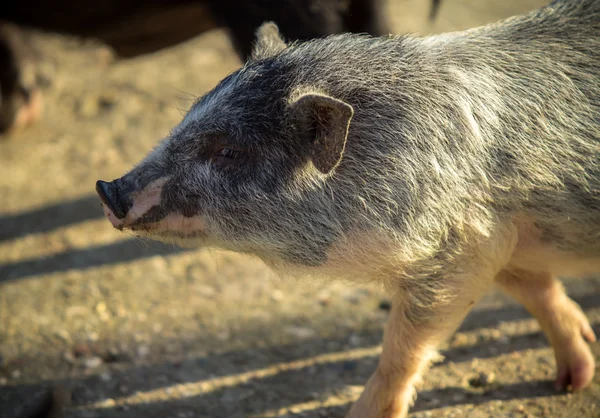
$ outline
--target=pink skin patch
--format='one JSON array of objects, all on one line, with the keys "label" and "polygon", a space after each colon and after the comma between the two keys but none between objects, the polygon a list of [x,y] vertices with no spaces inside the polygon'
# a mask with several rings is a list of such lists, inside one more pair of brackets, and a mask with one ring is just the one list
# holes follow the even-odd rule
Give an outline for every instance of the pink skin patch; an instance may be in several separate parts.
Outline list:
[{"label": "pink skin patch", "polygon": [[40,117],[43,109],[42,98],[40,91],[36,89],[32,91],[28,102],[21,107],[16,114],[12,129],[18,129],[23,128],[32,124],[37,121]]},{"label": "pink skin patch", "polygon": [[[151,183],[141,191],[132,194],[133,204],[127,213],[124,219],[118,219],[112,211],[104,204],[102,204],[103,210],[107,218],[116,229],[124,229],[128,228],[144,215],[152,208],[160,204],[162,188],[169,179],[169,177],[163,177]],[[205,230],[205,224],[203,220],[200,216],[187,217],[177,212],[173,212],[157,222],[140,225],[136,225],[135,228],[139,228],[146,232],[158,234],[163,233],[170,233],[181,236],[192,236]]]},{"label": "pink skin patch", "polygon": [[160,199],[163,185],[169,180],[169,177],[163,177],[151,183],[141,191],[132,194],[133,204],[127,213],[124,219],[120,219],[104,204],[102,204],[104,212],[108,219],[115,228],[122,229],[129,226],[151,209],[151,208],[160,204]]}]

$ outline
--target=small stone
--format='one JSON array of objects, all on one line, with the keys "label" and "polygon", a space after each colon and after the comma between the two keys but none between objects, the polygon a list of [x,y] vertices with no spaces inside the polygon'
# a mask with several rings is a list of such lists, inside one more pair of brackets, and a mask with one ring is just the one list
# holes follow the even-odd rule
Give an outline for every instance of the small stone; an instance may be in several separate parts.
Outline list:
[{"label": "small stone", "polygon": [[378,308],[381,310],[386,311],[390,311],[391,309],[391,302],[386,300],[382,300],[379,304]]},{"label": "small stone", "polygon": [[451,345],[454,346],[463,346],[468,344],[469,340],[468,336],[464,333],[460,332],[458,332],[452,337],[451,341]]},{"label": "small stone", "polygon": [[8,384],[8,379],[5,377],[0,377],[0,386]]},{"label": "small stone", "polygon": [[195,288],[196,292],[201,296],[205,297],[206,298],[213,298],[216,294],[217,293],[214,287],[207,285],[197,285]]},{"label": "small stone", "polygon": [[359,336],[355,334],[352,334],[349,338],[349,344],[352,346],[360,346],[362,343],[362,338]]},{"label": "small stone", "polygon": [[231,336],[230,332],[226,330],[222,331],[217,334],[217,339],[220,341],[224,342],[230,340]]},{"label": "small stone", "polygon": [[95,369],[99,367],[103,364],[103,360],[99,357],[94,356],[90,357],[87,357],[82,359],[81,363],[82,367],[86,368],[87,369]]},{"label": "small stone", "polygon": [[103,302],[99,302],[96,306],[95,310],[98,315],[99,319],[103,321],[107,321],[110,317],[106,304]]},{"label": "small stone", "polygon": [[71,338],[69,333],[65,330],[58,330],[56,333],[57,337],[58,337],[65,342],[69,342]]},{"label": "small stone", "polygon": [[500,344],[501,344],[505,345],[510,343],[510,338],[506,336],[500,336],[496,341]]},{"label": "small stone", "polygon": [[492,372],[488,373],[484,372],[480,372],[478,375],[470,379],[469,380],[469,385],[472,387],[476,388],[488,386],[490,384],[495,380],[495,374]]},{"label": "small stone", "polygon": [[111,408],[116,406],[116,403],[114,399],[110,398],[106,399],[105,399],[98,403],[102,407],[108,408]]},{"label": "small stone", "polygon": [[316,333],[313,329],[305,327],[295,326],[288,326],[283,329],[284,333],[300,339],[306,339],[314,336]]},{"label": "small stone", "polygon": [[526,410],[525,409],[524,405],[521,404],[517,406],[516,411],[520,413],[522,413]]},{"label": "small stone", "polygon": [[96,306],[96,312],[100,315],[107,312],[107,307],[105,303],[103,302],[99,302]]},{"label": "small stone", "polygon": [[271,294],[271,299],[278,302],[284,299],[284,294],[282,291],[278,290],[274,290]]},{"label": "small stone", "polygon": [[104,372],[100,374],[100,380],[107,382],[111,380],[112,378],[110,372]]},{"label": "small stone", "polygon": [[552,363],[550,359],[546,357],[541,357],[538,359],[538,363],[546,365],[551,365]]},{"label": "small stone", "polygon": [[148,345],[142,344],[137,347],[136,352],[137,356],[141,358],[147,357],[150,353],[150,348]]},{"label": "small stone", "polygon": [[331,297],[329,292],[325,291],[322,291],[318,293],[316,298],[319,304],[325,307],[329,306],[331,303]]},{"label": "small stone", "polygon": [[88,341],[93,342],[95,342],[99,340],[99,334],[96,332],[90,332],[87,336]]},{"label": "small stone", "polygon": [[103,357],[103,361],[106,363],[115,363],[121,361],[123,356],[121,354],[116,348],[112,347],[106,351],[106,352]]},{"label": "small stone", "polygon": [[75,363],[76,361],[75,356],[69,351],[65,351],[62,355],[62,359],[67,363],[71,365]]},{"label": "small stone", "polygon": [[76,358],[86,357],[87,356],[91,355],[92,350],[88,344],[76,344],[73,348],[73,353]]},{"label": "small stone", "polygon": [[347,302],[351,304],[356,305],[360,303],[360,298],[358,295],[354,294],[349,294],[351,295],[347,295],[344,297]]},{"label": "small stone", "polygon": [[13,370],[10,375],[12,379],[19,379],[21,376],[21,371],[17,369],[15,370]]},{"label": "small stone", "polygon": [[452,396],[452,401],[455,403],[461,403],[465,401],[466,397],[464,393],[457,393]]}]

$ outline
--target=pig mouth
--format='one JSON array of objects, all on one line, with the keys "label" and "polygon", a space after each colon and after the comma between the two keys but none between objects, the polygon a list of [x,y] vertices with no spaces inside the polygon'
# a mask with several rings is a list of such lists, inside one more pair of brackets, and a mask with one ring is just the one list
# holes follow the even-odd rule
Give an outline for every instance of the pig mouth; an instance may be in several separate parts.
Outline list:
[{"label": "pig mouth", "polygon": [[152,237],[161,238],[193,239],[207,238],[208,234],[204,231],[198,230],[185,231],[177,230],[171,230],[167,229],[159,222],[153,222],[153,223],[130,225],[132,226],[122,226],[116,229],[122,230],[129,230],[135,233],[147,234]]}]

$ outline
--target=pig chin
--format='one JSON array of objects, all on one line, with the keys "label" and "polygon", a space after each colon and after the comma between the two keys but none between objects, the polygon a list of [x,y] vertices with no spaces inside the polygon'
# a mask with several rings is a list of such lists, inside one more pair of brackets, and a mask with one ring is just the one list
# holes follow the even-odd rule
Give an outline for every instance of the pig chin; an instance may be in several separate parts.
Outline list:
[{"label": "pig chin", "polygon": [[177,240],[199,242],[204,242],[207,237],[204,220],[198,215],[189,217],[177,212],[171,212],[159,220],[153,221],[152,219],[142,222],[137,222],[128,227],[124,225],[124,229],[129,229],[137,234],[160,240]]}]

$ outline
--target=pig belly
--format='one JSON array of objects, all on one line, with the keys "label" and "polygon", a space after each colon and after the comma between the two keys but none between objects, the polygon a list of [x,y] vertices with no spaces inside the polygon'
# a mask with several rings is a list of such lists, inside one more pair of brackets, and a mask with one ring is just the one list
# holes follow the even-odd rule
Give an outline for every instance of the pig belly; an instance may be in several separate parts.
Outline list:
[{"label": "pig belly", "polygon": [[554,276],[562,276],[579,277],[591,275],[600,272],[600,257],[583,256],[578,254],[564,251],[549,244],[538,241],[530,241],[525,244],[519,242],[507,267],[508,271],[514,269],[529,271],[533,273],[548,273]]}]

